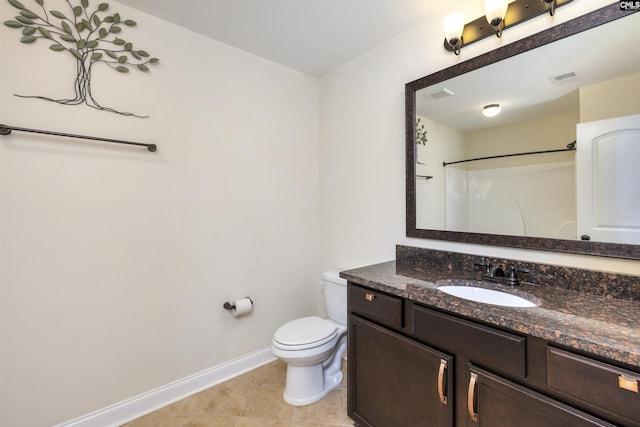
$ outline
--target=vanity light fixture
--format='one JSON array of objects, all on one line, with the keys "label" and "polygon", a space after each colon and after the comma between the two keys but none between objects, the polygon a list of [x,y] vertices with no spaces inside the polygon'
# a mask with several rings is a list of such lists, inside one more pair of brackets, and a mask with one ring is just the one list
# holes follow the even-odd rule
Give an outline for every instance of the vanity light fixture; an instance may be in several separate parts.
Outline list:
[{"label": "vanity light fixture", "polygon": [[484,116],[489,117],[493,117],[497,115],[501,112],[501,108],[499,104],[495,103],[497,104],[489,104],[484,106],[482,112]]},{"label": "vanity light fixture", "polygon": [[460,24],[464,19],[461,13],[455,13],[446,17],[444,23],[445,33],[444,48],[459,56],[461,48],[477,41],[493,35],[501,37],[503,30],[540,15],[549,13],[553,17],[557,8],[569,3],[574,0],[516,0],[509,2],[509,0],[484,0],[485,16],[480,17],[466,24]]},{"label": "vanity light fixture", "polygon": [[462,44],[462,35],[464,28],[464,16],[461,12],[457,12],[449,15],[445,18],[444,23],[445,43],[452,48],[454,53],[457,55],[459,55]]},{"label": "vanity light fixture", "polygon": [[495,29],[497,38],[500,38],[504,27],[504,19],[507,11],[508,5],[508,0],[484,0],[484,6],[485,16],[490,25]]}]

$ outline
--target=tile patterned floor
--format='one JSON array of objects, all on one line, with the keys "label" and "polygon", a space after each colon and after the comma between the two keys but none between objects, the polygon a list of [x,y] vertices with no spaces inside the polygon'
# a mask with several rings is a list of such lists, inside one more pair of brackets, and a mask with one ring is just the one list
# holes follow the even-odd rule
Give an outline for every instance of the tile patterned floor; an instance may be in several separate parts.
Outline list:
[{"label": "tile patterned floor", "polygon": [[299,407],[289,406],[282,397],[285,381],[286,365],[278,360],[168,406],[124,425],[123,427],[303,427],[354,426],[353,422],[346,414],[346,362],[343,361],[343,371],[345,379],[339,387],[322,400],[310,405]]}]

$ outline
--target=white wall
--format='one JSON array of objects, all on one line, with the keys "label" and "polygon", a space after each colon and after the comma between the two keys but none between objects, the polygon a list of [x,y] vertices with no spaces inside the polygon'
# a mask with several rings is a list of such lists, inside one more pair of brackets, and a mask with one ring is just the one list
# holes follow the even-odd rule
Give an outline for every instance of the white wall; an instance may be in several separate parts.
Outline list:
[{"label": "white wall", "polygon": [[[63,106],[46,101],[14,97],[14,93],[59,97],[71,95],[75,63],[64,55],[48,50],[48,43],[20,44],[20,32],[0,24],[0,122],[10,125],[157,143],[158,151],[16,133],[0,141],[0,426],[45,426],[68,420],[268,346],[274,330],[290,319],[316,313],[320,274],[318,262],[318,97],[316,80],[112,2],[111,7],[139,24],[133,29],[125,27],[121,35],[162,60],[149,74],[97,70],[92,79],[97,99],[110,107],[151,115],[146,119],[125,117],[80,106]],[[251,295],[256,305],[252,315],[235,319],[221,306],[227,300]],[[0,3],[2,22],[17,13],[5,0]],[[63,1],[46,0],[51,9],[66,10]]]},{"label": "white wall", "polygon": [[[355,267],[393,259],[395,255],[395,245],[399,243],[499,257],[519,258],[524,260],[638,274],[638,261],[572,255],[406,238],[405,233],[405,208],[404,85],[408,82],[468,59],[546,28],[611,3],[610,0],[575,1],[557,10],[555,17],[542,16],[505,31],[501,40],[489,38],[464,48],[459,58],[442,49],[442,21],[447,14],[454,12],[453,8],[429,19],[361,56],[321,79],[320,128],[320,150],[321,266]],[[457,1],[455,7],[471,19],[482,15],[482,3],[472,0]]]}]

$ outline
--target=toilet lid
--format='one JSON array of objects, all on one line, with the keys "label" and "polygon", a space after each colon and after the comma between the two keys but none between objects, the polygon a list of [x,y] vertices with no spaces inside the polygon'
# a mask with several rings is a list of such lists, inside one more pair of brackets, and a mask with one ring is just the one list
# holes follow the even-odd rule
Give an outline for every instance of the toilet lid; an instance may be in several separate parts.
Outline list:
[{"label": "toilet lid", "polygon": [[285,346],[299,346],[300,349],[318,346],[330,341],[336,337],[338,333],[336,325],[334,323],[316,316],[312,316],[294,320],[287,323],[278,329],[274,335],[274,341]]}]

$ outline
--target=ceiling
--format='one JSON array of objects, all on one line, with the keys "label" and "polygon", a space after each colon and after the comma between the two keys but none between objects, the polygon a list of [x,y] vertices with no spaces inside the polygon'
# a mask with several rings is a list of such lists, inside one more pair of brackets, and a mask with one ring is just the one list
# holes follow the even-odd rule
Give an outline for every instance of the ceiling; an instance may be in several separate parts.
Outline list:
[{"label": "ceiling", "polygon": [[420,0],[190,0],[185,2],[173,0],[117,0],[123,4],[194,31],[221,42],[315,77],[320,77],[416,24],[447,6],[447,2]]}]

